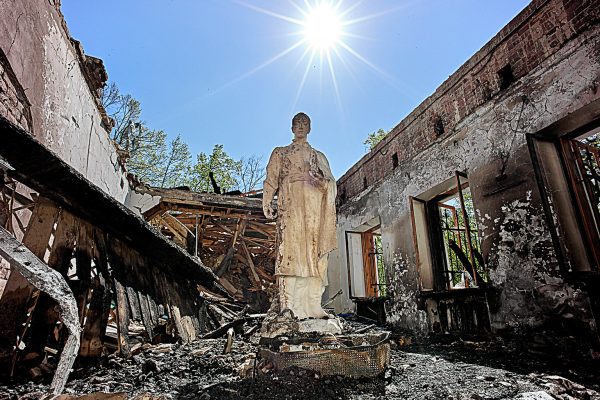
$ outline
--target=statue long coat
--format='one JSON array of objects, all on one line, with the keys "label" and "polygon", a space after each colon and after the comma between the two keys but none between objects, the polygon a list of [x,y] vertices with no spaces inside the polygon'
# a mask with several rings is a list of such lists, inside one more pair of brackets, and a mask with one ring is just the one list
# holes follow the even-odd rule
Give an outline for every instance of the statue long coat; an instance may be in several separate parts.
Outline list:
[{"label": "statue long coat", "polygon": [[[319,277],[326,283],[327,254],[337,247],[335,199],[336,195],[336,183],[324,154],[314,149],[305,141],[295,141],[288,146],[275,148],[269,160],[263,191],[263,206],[266,208],[277,193],[278,254],[276,264],[275,274],[282,276]],[[315,180],[312,176],[321,178]]]}]

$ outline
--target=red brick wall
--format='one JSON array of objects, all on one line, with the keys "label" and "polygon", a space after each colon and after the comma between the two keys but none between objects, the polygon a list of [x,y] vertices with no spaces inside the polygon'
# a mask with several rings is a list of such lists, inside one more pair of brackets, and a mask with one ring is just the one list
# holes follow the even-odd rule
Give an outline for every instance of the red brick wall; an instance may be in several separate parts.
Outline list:
[{"label": "red brick wall", "polygon": [[21,86],[17,80],[8,62],[0,48],[0,115],[7,119],[14,124],[26,130],[30,131],[32,127],[30,105]]},{"label": "red brick wall", "polygon": [[556,52],[567,42],[593,25],[600,23],[600,0],[534,0],[479,51],[464,64],[452,75],[429,97],[415,109],[390,132],[386,138],[345,173],[338,181],[338,193],[344,193],[347,199],[356,195],[364,189],[364,177],[369,187],[380,181],[392,172],[392,155],[397,152],[400,168],[403,161],[412,158],[438,139],[435,129],[436,120],[442,119],[444,127],[444,136],[451,134],[454,126],[500,92],[500,80],[498,72],[510,63],[515,80],[527,75],[545,60]]}]

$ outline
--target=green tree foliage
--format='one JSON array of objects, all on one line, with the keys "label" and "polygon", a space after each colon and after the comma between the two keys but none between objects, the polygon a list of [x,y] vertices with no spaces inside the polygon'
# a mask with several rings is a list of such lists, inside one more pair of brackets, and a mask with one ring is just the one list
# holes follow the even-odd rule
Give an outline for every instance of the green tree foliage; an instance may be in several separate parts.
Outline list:
[{"label": "green tree foliage", "polygon": [[102,103],[109,116],[114,120],[115,125],[111,132],[110,137],[120,148],[129,152],[129,158],[127,162],[128,171],[138,176],[139,179],[153,186],[161,186],[162,184],[177,185],[183,183],[176,180],[172,165],[183,165],[186,159],[189,165],[189,148],[187,152],[187,160],[185,156],[187,147],[179,137],[167,145],[167,135],[164,131],[150,129],[145,123],[140,120],[142,110],[140,102],[128,94],[122,94],[116,84],[112,82],[102,91]]},{"label": "green tree foliage", "polygon": [[145,183],[156,187],[173,187],[187,185],[194,191],[207,192],[213,191],[208,172],[213,172],[215,180],[223,192],[237,189],[243,192],[253,190],[261,186],[266,172],[262,157],[256,156],[242,157],[238,162],[227,154],[221,144],[215,145],[211,154],[199,153],[193,165],[189,147],[180,136],[168,141],[168,135],[164,131],[151,129],[140,119],[142,110],[140,102],[128,94],[122,94],[114,81],[103,90],[102,103],[108,114],[115,121],[115,125],[109,136],[120,148],[129,152],[129,158],[127,162],[127,169]]},{"label": "green tree foliage", "polygon": [[366,146],[369,151],[373,149],[388,133],[384,129],[380,128],[375,132],[370,133],[367,137],[367,139],[363,142]]},{"label": "green tree foliage", "polygon": [[131,141],[128,148],[130,157],[127,163],[127,167],[128,171],[136,175],[142,181],[154,186],[158,186],[158,182],[161,178],[163,174],[160,168],[162,164],[161,159],[164,153],[167,134],[163,131],[150,130],[146,126],[142,125],[137,129],[139,130]]},{"label": "green tree foliage", "polygon": [[172,187],[184,185],[186,182],[188,173],[191,167],[191,155],[188,145],[178,136],[171,141],[167,141],[167,134],[163,131],[150,130],[142,125],[139,129],[141,133],[136,134],[132,142],[129,147],[130,157],[127,163],[127,167],[128,171],[135,174],[142,181],[152,186],[163,187]]},{"label": "green tree foliage", "polygon": [[213,192],[213,188],[208,174],[212,171],[216,182],[223,192],[229,191],[237,187],[236,172],[240,167],[240,161],[235,160],[225,152],[222,144],[216,144],[213,149],[210,155],[203,152],[199,153],[195,164],[191,169],[187,182],[188,186],[194,191],[203,192]]},{"label": "green tree foliage", "polygon": [[191,165],[191,155],[188,145],[178,136],[167,145],[163,147],[163,155],[160,161],[160,169],[162,176],[159,187],[173,187],[182,185],[186,181]]}]

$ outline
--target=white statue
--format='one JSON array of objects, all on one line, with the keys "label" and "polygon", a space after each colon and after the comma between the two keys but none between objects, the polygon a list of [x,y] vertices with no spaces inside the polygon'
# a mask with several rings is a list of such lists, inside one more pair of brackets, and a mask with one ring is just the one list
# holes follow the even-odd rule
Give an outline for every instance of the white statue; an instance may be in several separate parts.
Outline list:
[{"label": "white statue", "polygon": [[[279,309],[283,315],[288,308],[298,319],[315,318],[322,318],[327,315],[321,307],[321,297],[327,283],[327,254],[337,247],[335,202],[336,192],[336,183],[324,154],[312,148],[306,140],[311,128],[310,119],[305,113],[298,113],[292,121],[293,142],[288,146],[275,148],[269,160],[263,192],[263,209],[266,217],[272,219],[277,218],[277,234],[278,252],[275,271],[279,286]],[[272,203],[277,194],[277,214],[275,215]]]}]

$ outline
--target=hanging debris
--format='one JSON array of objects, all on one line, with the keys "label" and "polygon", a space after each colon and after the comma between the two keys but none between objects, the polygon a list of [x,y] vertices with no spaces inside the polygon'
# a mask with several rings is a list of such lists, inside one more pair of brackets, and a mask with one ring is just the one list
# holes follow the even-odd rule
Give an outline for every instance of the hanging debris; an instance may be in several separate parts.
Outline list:
[{"label": "hanging debris", "polygon": [[34,287],[44,293],[57,302],[59,309],[59,317],[69,333],[61,354],[60,359],[55,372],[51,387],[51,392],[58,395],[62,392],[74,362],[79,350],[81,328],[79,322],[79,312],[72,292],[63,277],[55,270],[49,267],[33,254],[29,249],[19,242],[4,228],[0,227],[0,255],[8,261],[12,267]]},{"label": "hanging debris", "polygon": [[206,193],[197,193],[179,189],[151,188],[141,185],[135,188],[136,193],[152,200],[148,202],[151,206],[140,207],[146,220],[156,227],[167,237],[193,255],[197,257],[219,277],[219,281],[237,301],[246,302],[255,312],[265,312],[270,305],[270,299],[276,289],[274,283],[275,238],[276,226],[272,220],[267,220],[263,213],[260,191],[253,192],[251,197],[240,195],[226,195]]}]

